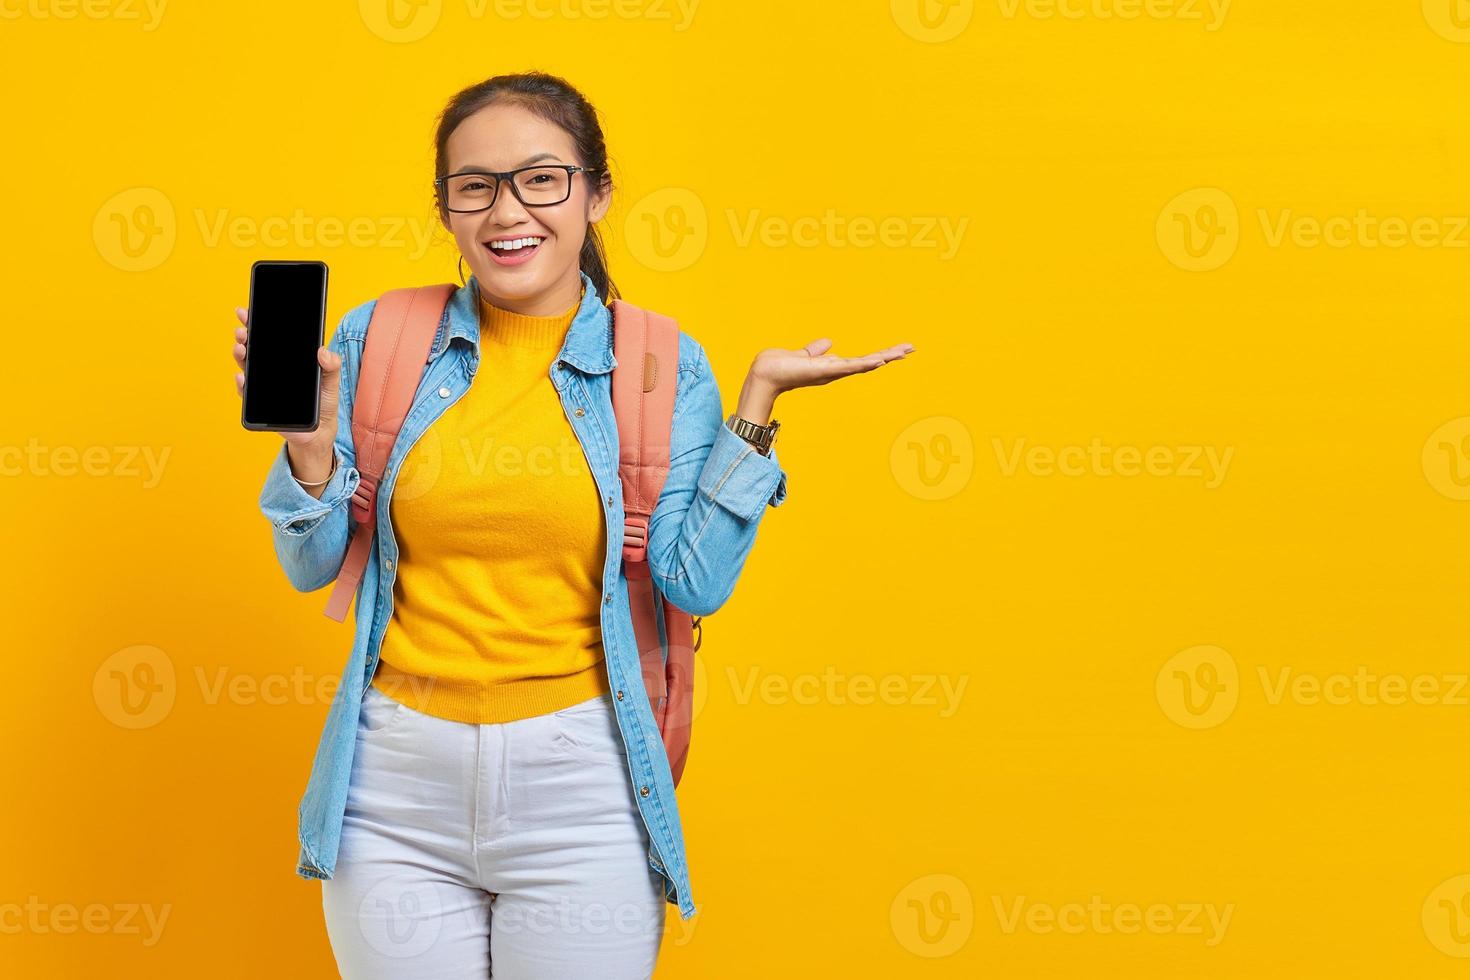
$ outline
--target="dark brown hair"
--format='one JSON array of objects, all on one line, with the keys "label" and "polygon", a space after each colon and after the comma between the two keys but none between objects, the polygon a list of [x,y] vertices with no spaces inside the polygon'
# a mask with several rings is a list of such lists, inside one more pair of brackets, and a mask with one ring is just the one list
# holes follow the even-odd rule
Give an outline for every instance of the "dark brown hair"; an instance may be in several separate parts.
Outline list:
[{"label": "dark brown hair", "polygon": [[[435,178],[447,175],[447,144],[451,135],[464,120],[485,107],[499,103],[512,103],[523,107],[566,131],[571,137],[577,157],[576,164],[595,169],[597,173],[584,175],[595,189],[613,189],[603,132],[595,109],[576,88],[560,77],[541,72],[531,72],[497,75],[464,89],[451,98],[439,118],[435,139]],[[589,223],[579,259],[579,269],[592,280],[604,305],[620,296],[610,276],[604,246],[597,225]],[[435,205],[443,222],[448,226],[448,214],[436,190]]]}]

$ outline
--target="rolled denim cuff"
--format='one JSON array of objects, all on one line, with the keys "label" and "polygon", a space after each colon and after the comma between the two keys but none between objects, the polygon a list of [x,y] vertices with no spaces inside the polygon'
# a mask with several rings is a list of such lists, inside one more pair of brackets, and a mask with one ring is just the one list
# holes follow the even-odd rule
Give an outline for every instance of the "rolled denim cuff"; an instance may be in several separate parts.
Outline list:
[{"label": "rolled denim cuff", "polygon": [[786,474],[780,467],[774,447],[769,456],[763,455],[722,422],[710,452],[697,481],[698,489],[710,500],[746,521],[755,519],[765,506],[779,506],[786,498]]},{"label": "rolled denim cuff", "polygon": [[357,469],[347,464],[334,444],[335,471],[324,489],[320,499],[314,497],[292,476],[287,445],[284,441],[268,472],[259,500],[260,509],[277,530],[289,535],[303,535],[308,533],[325,517],[352,496],[361,480]]}]

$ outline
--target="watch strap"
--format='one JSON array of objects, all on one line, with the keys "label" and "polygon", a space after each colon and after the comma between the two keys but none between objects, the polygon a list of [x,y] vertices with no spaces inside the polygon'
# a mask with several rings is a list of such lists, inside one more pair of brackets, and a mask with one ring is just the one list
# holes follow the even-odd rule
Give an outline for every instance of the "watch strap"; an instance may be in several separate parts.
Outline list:
[{"label": "watch strap", "polygon": [[732,413],[727,420],[727,425],[739,436],[748,442],[764,455],[768,455],[780,423],[774,419],[765,425],[757,424]]}]

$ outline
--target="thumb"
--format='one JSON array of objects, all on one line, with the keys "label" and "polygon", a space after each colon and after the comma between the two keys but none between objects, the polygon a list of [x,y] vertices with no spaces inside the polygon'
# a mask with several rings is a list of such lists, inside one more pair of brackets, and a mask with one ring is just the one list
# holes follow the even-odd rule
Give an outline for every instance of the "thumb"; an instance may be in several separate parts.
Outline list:
[{"label": "thumb", "polygon": [[828,338],[820,338],[809,343],[801,349],[811,356],[819,356],[826,352],[832,345],[832,341]]},{"label": "thumb", "polygon": [[342,364],[341,356],[327,347],[323,346],[318,348],[317,359],[322,369],[320,403],[320,414],[323,419],[335,422],[339,399],[339,377]]}]

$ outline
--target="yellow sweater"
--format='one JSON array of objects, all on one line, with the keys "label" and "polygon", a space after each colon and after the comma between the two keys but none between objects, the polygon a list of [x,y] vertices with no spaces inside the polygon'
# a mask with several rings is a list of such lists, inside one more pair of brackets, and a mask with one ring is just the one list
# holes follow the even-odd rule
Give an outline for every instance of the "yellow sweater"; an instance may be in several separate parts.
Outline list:
[{"label": "yellow sweater", "polygon": [[548,373],[578,307],[557,316],[529,317],[481,304],[480,364],[470,388],[435,421],[406,455],[389,507],[400,552],[390,617],[372,686],[398,701],[434,716],[469,723],[500,723],[558,710],[607,691],[600,623],[602,572],[608,540],[598,489]]}]

